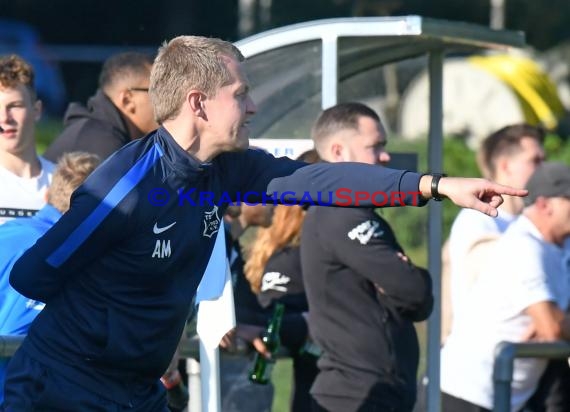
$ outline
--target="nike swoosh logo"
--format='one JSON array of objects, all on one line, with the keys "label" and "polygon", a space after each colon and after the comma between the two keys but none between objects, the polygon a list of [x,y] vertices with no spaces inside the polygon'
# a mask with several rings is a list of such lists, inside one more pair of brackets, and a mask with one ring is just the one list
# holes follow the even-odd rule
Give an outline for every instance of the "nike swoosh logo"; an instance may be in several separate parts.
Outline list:
[{"label": "nike swoosh logo", "polygon": [[167,226],[160,228],[156,225],[158,224],[156,222],[153,228],[153,233],[155,234],[159,234],[169,229],[175,225],[176,223],[176,221],[171,224]]}]

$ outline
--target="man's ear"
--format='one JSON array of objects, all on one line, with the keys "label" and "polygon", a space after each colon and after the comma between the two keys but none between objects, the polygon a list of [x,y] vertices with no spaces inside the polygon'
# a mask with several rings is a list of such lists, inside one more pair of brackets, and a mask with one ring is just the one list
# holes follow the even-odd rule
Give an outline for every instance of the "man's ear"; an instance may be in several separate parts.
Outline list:
[{"label": "man's ear", "polygon": [[535,208],[538,210],[545,212],[550,215],[553,211],[553,204],[550,199],[543,196],[538,196],[535,201],[534,204]]},{"label": "man's ear", "polygon": [[507,176],[510,172],[509,167],[509,163],[510,165],[508,158],[505,156],[500,156],[500,157],[496,159],[495,166],[495,175],[499,174],[499,173],[503,175],[507,174]]},{"label": "man's ear", "polygon": [[333,141],[330,145],[330,149],[329,152],[331,156],[331,159],[336,162],[340,161],[344,161],[345,152],[344,147],[341,143],[337,141]]},{"label": "man's ear", "polygon": [[193,114],[198,117],[206,118],[205,110],[204,106],[205,104],[206,96],[202,92],[195,90],[191,90],[187,96],[187,100],[190,109]]},{"label": "man's ear", "polygon": [[119,94],[117,101],[120,110],[124,112],[133,113],[136,111],[136,104],[133,98],[133,92],[127,89],[123,89]]}]

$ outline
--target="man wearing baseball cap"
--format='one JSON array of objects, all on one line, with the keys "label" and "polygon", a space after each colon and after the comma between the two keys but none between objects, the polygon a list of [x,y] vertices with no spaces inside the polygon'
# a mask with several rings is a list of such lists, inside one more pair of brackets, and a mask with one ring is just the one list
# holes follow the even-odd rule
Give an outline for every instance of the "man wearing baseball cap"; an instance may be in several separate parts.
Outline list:
[{"label": "man wearing baseball cap", "polygon": [[553,162],[546,162],[535,171],[527,183],[526,188],[529,192],[528,196],[522,199],[526,208],[536,202],[539,197],[549,198],[564,197],[570,198],[570,168],[565,164]]},{"label": "man wearing baseball cap", "polygon": [[[570,167],[560,163],[548,162],[537,168],[526,184],[529,194],[524,200],[524,209],[521,216],[513,223],[496,243],[477,278],[463,310],[442,351],[441,366],[442,411],[482,411],[491,410],[493,406],[493,373],[494,349],[499,342],[552,341],[561,339],[570,340],[570,319],[565,313],[570,303],[570,272],[564,258],[564,242],[570,235]],[[538,358],[516,359],[513,375],[511,405],[513,411],[532,406],[541,399],[536,392],[540,378],[547,366],[548,360]],[[562,407],[554,410],[564,410],[564,405],[568,406],[568,400],[556,399]],[[559,369],[560,374],[569,372]],[[558,383],[568,381],[560,378]]]}]

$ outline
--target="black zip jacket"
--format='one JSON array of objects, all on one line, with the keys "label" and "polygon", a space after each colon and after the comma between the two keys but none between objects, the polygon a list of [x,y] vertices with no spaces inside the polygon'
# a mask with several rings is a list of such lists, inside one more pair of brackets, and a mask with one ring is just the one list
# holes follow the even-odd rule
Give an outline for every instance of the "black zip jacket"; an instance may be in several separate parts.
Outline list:
[{"label": "black zip jacket", "polygon": [[431,312],[433,301],[430,276],[427,271],[403,260],[397,253],[403,253],[389,225],[371,209],[336,209],[312,206],[307,212],[302,234],[301,253],[302,269],[309,306],[309,325],[311,336],[324,352],[318,363],[320,372],[310,393],[325,407],[335,409],[329,403],[332,397],[339,397],[353,403],[355,410],[364,405],[381,405],[385,411],[408,411],[412,409],[416,394],[416,377],[419,355],[418,342],[413,322],[426,319]]}]

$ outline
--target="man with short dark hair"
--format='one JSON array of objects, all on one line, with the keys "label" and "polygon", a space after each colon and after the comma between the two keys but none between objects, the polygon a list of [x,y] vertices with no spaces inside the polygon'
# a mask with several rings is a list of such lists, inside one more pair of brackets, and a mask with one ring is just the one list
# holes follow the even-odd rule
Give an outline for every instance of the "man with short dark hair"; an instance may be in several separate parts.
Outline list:
[{"label": "man with short dark hair", "polygon": [[[315,411],[355,412],[360,411],[411,411],[415,400],[419,347],[413,323],[427,319],[432,310],[433,302],[431,278],[426,270],[412,264],[399,244],[390,225],[371,208],[346,208],[310,207],[306,215],[301,236],[301,258],[303,278],[309,306],[309,325],[310,335],[323,352],[318,362],[319,372],[311,389]],[[358,162],[380,167],[390,161],[390,155],[386,150],[387,138],[385,130],[378,115],[366,105],[354,102],[339,104],[323,111],[315,122],[312,135],[320,158],[330,163]]]},{"label": "man with short dark hair", "polygon": [[104,62],[99,79],[99,87],[95,95],[88,100],[87,107],[75,102],[70,104],[64,116],[64,130],[51,144],[45,152],[45,157],[55,162],[65,152],[81,150],[96,154],[105,159],[114,152],[133,140],[140,138],[158,127],[155,121],[152,107],[148,94],[150,75],[153,60],[151,56],[137,52],[127,52],[113,55]]}]

